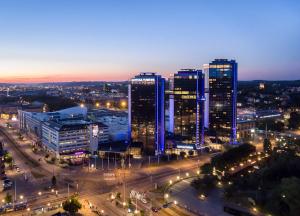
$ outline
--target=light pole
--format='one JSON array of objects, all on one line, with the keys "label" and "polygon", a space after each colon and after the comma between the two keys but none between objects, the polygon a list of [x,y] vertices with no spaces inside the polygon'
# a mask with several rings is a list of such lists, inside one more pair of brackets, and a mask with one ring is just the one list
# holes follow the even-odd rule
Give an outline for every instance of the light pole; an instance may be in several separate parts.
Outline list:
[{"label": "light pole", "polygon": [[123,198],[124,196],[123,201],[123,205],[126,213],[126,207],[125,209],[126,201],[126,191],[125,178],[125,176],[126,178],[125,173],[123,168]]},{"label": "light pole", "polygon": [[15,181],[14,188],[14,196],[13,205],[14,207],[17,197],[16,199],[17,195],[16,183],[16,179]]},{"label": "light pole", "polygon": [[108,153],[108,171],[110,168],[109,169],[110,158],[109,157],[110,153]]}]

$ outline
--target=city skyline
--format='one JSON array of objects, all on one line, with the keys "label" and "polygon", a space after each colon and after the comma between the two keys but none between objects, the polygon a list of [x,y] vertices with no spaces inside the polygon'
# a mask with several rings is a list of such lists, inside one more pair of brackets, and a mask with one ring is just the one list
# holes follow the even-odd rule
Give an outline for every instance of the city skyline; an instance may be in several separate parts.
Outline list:
[{"label": "city skyline", "polygon": [[300,79],[300,64],[298,52],[300,48],[299,36],[300,14],[299,15],[300,4],[296,1],[252,1],[247,3],[236,1],[225,2],[220,1],[204,2],[194,1],[184,2],[176,1],[126,2],[76,1],[71,4],[66,1],[44,1],[42,5],[33,0],[29,0],[25,2],[14,1],[0,2],[0,26],[3,31],[0,37],[0,82],[11,82],[15,83],[81,81],[120,81],[127,80],[140,72],[156,72],[166,77],[183,68],[193,68],[202,69],[202,65],[216,58],[223,58],[234,59],[239,62],[239,80],[279,80]]}]

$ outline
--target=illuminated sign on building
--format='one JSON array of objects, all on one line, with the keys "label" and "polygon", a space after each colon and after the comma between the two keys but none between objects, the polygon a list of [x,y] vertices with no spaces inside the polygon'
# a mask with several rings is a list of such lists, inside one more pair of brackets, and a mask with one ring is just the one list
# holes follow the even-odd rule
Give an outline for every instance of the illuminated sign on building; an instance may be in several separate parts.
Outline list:
[{"label": "illuminated sign on building", "polygon": [[97,137],[98,135],[99,129],[98,125],[93,125],[92,128],[92,133],[93,137]]}]

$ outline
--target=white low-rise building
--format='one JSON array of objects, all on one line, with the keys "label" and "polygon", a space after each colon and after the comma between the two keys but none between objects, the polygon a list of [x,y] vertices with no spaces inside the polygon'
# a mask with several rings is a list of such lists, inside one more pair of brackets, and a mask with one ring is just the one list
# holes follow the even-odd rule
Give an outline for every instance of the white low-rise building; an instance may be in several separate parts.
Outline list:
[{"label": "white low-rise building", "polygon": [[107,126],[103,124],[99,123],[93,123],[82,120],[65,120],[61,121],[48,121],[43,123],[42,128],[42,145],[52,152],[59,158],[72,158],[81,157],[87,154],[93,153],[97,151],[99,143],[104,143],[108,142]]}]

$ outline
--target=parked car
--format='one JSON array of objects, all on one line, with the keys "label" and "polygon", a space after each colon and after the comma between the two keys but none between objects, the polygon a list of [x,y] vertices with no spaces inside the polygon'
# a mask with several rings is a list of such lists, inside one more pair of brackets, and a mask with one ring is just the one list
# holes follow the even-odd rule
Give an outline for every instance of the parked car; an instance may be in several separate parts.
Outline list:
[{"label": "parked car", "polygon": [[155,207],[153,207],[150,209],[154,212],[158,212],[159,210],[159,208]]},{"label": "parked car", "polygon": [[20,203],[16,203],[14,209],[15,211],[22,210],[26,209],[27,207],[27,203],[26,202],[22,202]]}]

